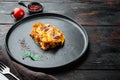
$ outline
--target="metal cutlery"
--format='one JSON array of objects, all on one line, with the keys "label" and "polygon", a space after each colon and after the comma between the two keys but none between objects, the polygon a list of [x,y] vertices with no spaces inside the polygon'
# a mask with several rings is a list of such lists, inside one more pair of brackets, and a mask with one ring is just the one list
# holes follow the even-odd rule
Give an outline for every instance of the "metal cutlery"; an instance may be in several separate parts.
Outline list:
[{"label": "metal cutlery", "polygon": [[9,74],[15,78],[17,80],[21,80],[15,76],[15,75],[10,72],[10,68],[5,65],[2,63],[0,63],[0,73],[5,74]]},{"label": "metal cutlery", "polygon": [[0,80],[10,80],[2,74],[0,72]]}]

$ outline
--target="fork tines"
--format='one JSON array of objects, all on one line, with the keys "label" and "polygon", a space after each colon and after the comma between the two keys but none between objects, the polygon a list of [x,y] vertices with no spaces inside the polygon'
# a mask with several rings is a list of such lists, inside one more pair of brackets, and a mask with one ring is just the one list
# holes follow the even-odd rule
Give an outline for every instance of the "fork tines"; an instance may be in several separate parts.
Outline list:
[{"label": "fork tines", "polygon": [[0,63],[0,70],[4,69],[5,68],[7,67],[1,62]]}]

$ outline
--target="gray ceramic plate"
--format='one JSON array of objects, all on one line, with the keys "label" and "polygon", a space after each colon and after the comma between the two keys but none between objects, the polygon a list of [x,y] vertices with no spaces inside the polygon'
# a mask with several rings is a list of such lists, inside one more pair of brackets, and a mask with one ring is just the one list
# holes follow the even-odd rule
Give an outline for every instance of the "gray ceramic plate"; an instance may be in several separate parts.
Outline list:
[{"label": "gray ceramic plate", "polygon": [[[51,13],[41,13],[43,14],[38,14],[27,17],[21,20],[12,26],[10,30],[8,32],[6,36],[6,48],[10,57],[11,57],[18,62],[22,64],[30,67],[39,68],[54,68],[63,66],[68,64],[76,60],[82,56],[87,48],[88,44],[88,37],[86,33],[86,32],[83,27],[77,24],[76,22],[69,18],[65,16],[59,14]],[[52,24],[56,26],[58,28],[64,33],[65,37],[65,42],[64,46],[59,48],[51,49],[47,51],[43,51],[34,41],[29,35],[29,34],[32,29],[32,24],[36,23],[39,22],[40,22]],[[40,60],[38,61],[34,61],[29,58],[27,58],[23,60],[23,55],[24,51],[26,51],[28,50],[37,54],[40,56]]]}]

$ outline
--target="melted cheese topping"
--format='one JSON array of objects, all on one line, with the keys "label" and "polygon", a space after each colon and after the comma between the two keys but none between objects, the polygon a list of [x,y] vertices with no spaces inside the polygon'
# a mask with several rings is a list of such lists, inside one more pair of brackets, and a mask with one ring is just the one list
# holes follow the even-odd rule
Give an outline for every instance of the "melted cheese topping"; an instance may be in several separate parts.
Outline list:
[{"label": "melted cheese topping", "polygon": [[33,24],[33,29],[30,33],[30,35],[35,41],[37,43],[40,45],[41,49],[46,50],[51,48],[55,48],[57,46],[63,45],[65,40],[65,37],[63,33],[57,28],[53,25],[49,24],[44,24],[40,22],[39,22],[35,24]]}]

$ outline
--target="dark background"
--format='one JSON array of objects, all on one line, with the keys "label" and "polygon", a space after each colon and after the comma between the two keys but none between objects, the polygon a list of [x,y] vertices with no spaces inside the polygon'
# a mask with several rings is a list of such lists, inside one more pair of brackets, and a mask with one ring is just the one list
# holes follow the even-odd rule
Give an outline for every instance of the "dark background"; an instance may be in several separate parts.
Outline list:
[{"label": "dark background", "polygon": [[[35,1],[39,2],[44,6],[44,10],[43,13],[45,12],[49,12],[62,14],[71,18],[84,27],[88,34],[89,40],[89,45],[87,50],[84,56],[78,61],[70,66],[69,66],[66,68],[64,68],[63,72],[58,72],[54,74],[50,73],[60,80],[120,80],[120,0],[20,0],[23,1],[27,4],[30,2],[28,1]],[[0,0],[0,46],[4,48],[5,46],[4,47],[5,36],[7,32],[16,21],[10,16],[10,14],[14,8],[19,7],[20,7],[24,8],[26,13],[24,17],[29,16],[27,9],[17,4],[18,0]]]}]

